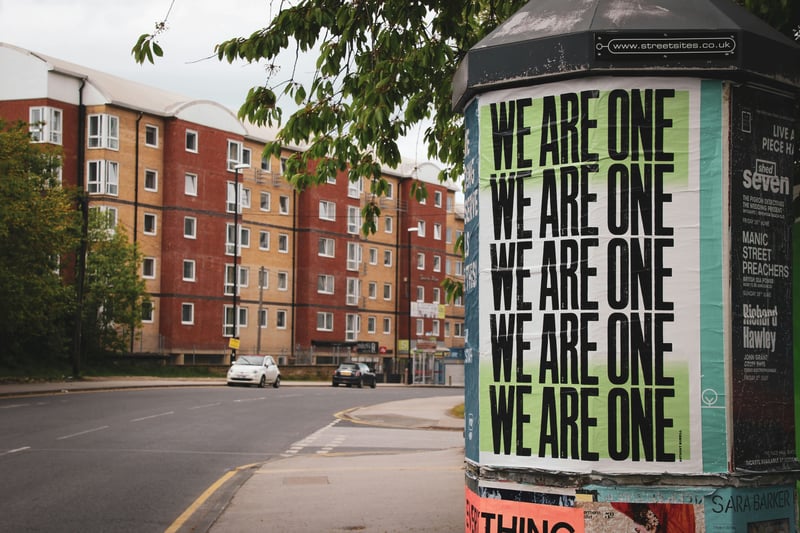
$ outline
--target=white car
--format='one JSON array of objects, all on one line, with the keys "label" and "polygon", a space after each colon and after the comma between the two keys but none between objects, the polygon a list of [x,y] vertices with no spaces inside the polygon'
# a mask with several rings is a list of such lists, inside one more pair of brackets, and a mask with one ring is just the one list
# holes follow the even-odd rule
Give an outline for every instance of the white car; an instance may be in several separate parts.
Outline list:
[{"label": "white car", "polygon": [[280,371],[272,356],[252,355],[241,355],[236,359],[227,372],[227,385],[232,386],[238,384],[258,385],[261,389],[268,384],[277,389],[280,385]]}]

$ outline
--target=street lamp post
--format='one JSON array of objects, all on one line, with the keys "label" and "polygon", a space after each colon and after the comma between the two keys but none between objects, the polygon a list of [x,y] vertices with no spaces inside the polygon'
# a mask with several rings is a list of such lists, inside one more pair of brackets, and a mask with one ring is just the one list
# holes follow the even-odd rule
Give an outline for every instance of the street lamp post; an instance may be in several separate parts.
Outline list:
[{"label": "street lamp post", "polygon": [[412,360],[411,337],[412,325],[412,316],[411,312],[412,306],[412,302],[411,267],[413,258],[411,242],[411,234],[418,233],[419,229],[417,226],[407,228],[408,236],[408,249],[407,272],[407,287],[408,307],[407,324],[408,346],[407,382],[410,385],[413,381],[413,377],[412,373],[413,369]]},{"label": "street lamp post", "polygon": [[[232,318],[232,333],[231,338],[235,341],[238,337],[237,332],[238,310],[237,306],[238,292],[238,268],[239,224],[239,171],[249,167],[249,165],[240,163],[233,166],[235,175],[234,190],[234,237],[233,260],[233,285],[232,308],[233,317]],[[235,359],[237,348],[234,342],[231,352],[231,363]]]}]

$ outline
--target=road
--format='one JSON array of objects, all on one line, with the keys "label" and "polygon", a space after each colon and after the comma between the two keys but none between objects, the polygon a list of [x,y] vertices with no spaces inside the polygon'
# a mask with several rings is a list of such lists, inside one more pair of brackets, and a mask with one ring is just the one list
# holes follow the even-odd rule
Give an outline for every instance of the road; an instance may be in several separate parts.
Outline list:
[{"label": "road", "polygon": [[[230,470],[315,447],[335,447],[343,443],[335,438],[317,441],[320,432],[336,424],[335,413],[355,407],[410,398],[453,395],[448,389],[389,387],[362,390],[325,387],[283,387],[279,389],[231,388],[217,386],[197,388],[132,390],[0,399],[0,531],[73,532],[115,531],[162,532],[210,486]],[[386,446],[377,435],[363,433],[365,442],[348,441],[348,447]],[[426,445],[418,442],[404,443],[389,435],[395,447]]]}]

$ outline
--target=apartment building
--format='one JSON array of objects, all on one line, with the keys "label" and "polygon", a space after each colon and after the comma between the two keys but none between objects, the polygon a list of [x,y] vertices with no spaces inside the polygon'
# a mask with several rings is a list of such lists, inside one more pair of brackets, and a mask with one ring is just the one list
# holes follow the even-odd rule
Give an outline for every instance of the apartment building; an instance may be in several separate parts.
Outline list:
[{"label": "apartment building", "polygon": [[[286,147],[283,158],[262,158],[263,148],[276,132],[240,121],[235,114],[217,103],[174,94],[0,42],[0,67],[16,76],[0,79],[0,119],[29,122],[32,141],[60,145],[63,151],[62,181],[65,185],[81,187],[88,191],[90,209],[103,210],[135,244],[143,255],[142,274],[152,301],[143,311],[143,324],[130,351],[168,355],[180,365],[225,362],[237,340],[239,353],[271,353],[284,363],[327,363],[354,357],[371,362],[380,370],[395,374],[415,352],[443,356],[463,346],[463,305],[445,305],[441,280],[448,274],[459,277],[461,261],[452,244],[464,225],[455,202],[456,187],[442,185],[434,178],[439,169],[429,163],[384,170],[391,193],[375,199],[369,183],[350,183],[344,173],[328,183],[298,193],[283,177],[286,157],[302,147]],[[381,211],[375,232],[365,236],[361,230],[361,208],[368,202],[378,202]],[[408,192],[414,180],[424,180],[430,195],[424,203],[408,202]]]}]

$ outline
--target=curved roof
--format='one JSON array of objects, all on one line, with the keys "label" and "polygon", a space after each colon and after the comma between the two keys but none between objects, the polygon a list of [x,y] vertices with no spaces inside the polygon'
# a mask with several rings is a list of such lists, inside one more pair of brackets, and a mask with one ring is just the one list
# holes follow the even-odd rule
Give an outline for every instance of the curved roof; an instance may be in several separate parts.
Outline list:
[{"label": "curved roof", "polygon": [[475,93],[507,86],[539,84],[559,78],[593,75],[674,75],[716,77],[727,79],[755,78],[795,90],[800,88],[800,46],[731,0],[532,0],[467,52],[454,78],[453,106],[461,110]]}]

